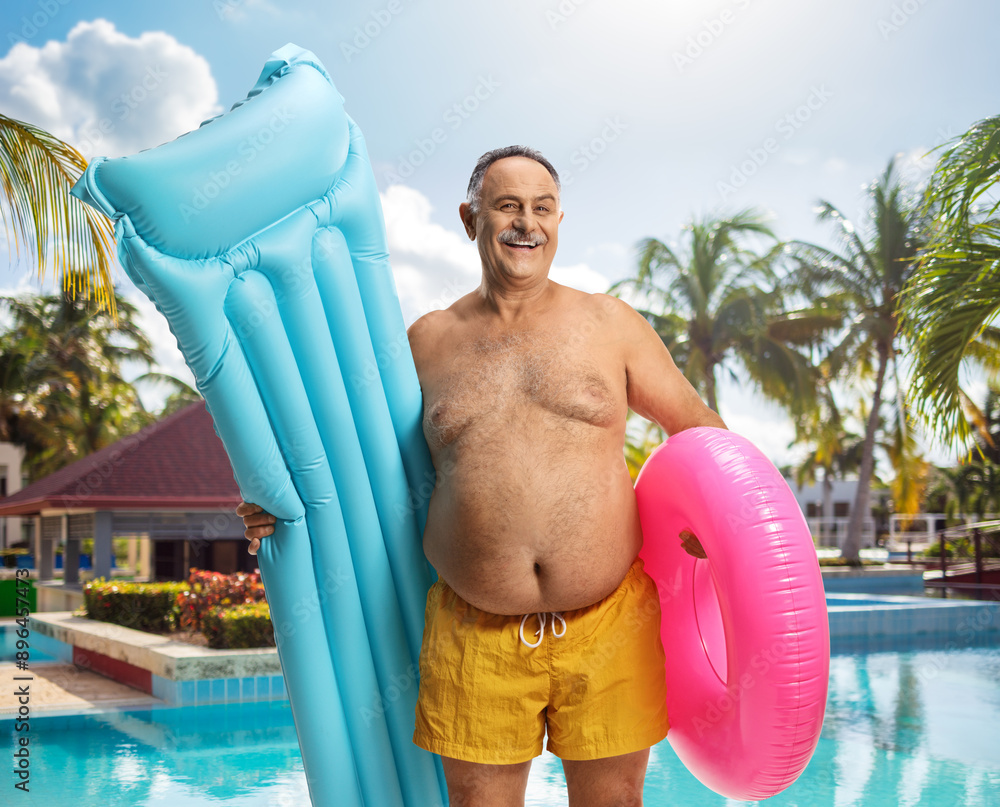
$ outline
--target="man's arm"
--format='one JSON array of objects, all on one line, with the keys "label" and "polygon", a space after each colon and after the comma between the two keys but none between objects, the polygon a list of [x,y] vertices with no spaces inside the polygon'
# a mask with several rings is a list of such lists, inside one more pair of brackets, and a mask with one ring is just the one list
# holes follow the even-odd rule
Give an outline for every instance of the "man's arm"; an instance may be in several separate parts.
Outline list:
[{"label": "man's arm", "polygon": [[[688,428],[703,426],[727,428],[720,416],[706,405],[690,383],[677,367],[662,340],[645,318],[625,302],[617,300],[617,326],[624,340],[628,406],[639,415],[654,422],[670,435]],[[687,529],[678,535],[684,550],[695,558],[706,559],[706,553],[696,536]]]},{"label": "man's arm", "polygon": [[662,340],[645,318],[626,303],[616,298],[609,298],[615,300],[615,326],[623,342],[629,407],[639,415],[654,422],[670,435],[689,428],[700,426],[727,428],[720,416],[707,406],[690,383],[677,367]]}]

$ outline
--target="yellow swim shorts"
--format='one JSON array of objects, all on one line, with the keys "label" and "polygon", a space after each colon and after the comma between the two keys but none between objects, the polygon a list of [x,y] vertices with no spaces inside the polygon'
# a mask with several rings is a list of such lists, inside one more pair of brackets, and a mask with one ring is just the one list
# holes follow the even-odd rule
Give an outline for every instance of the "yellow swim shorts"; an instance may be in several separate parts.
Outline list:
[{"label": "yellow swim shorts", "polygon": [[620,755],[649,747],[665,738],[669,725],[665,702],[665,659],[660,638],[660,606],[655,583],[637,559],[616,591],[594,605],[560,614],[498,615],[479,610],[461,598],[440,578],[428,592],[420,662],[420,681],[416,711],[415,745],[435,753],[471,762],[505,764],[524,762],[540,754],[547,729],[547,749],[562,759],[583,760]]}]

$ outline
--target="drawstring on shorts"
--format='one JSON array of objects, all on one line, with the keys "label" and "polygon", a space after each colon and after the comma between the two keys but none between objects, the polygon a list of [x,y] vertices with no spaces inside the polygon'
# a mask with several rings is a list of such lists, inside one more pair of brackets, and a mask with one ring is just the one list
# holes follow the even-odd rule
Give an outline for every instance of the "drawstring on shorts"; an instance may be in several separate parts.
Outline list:
[{"label": "drawstring on shorts", "polygon": [[[541,644],[544,632],[546,621],[546,613],[536,613],[540,623],[539,629],[535,634],[539,639],[533,644],[526,640],[524,634],[524,626],[526,621],[531,614],[525,614],[522,618],[520,625],[519,632],[520,639],[528,648],[536,648]],[[561,613],[553,612],[548,612],[548,615],[552,617],[551,632],[554,637],[559,638],[566,634],[566,623]],[[557,633],[555,627],[556,620],[562,623],[562,632]]]}]

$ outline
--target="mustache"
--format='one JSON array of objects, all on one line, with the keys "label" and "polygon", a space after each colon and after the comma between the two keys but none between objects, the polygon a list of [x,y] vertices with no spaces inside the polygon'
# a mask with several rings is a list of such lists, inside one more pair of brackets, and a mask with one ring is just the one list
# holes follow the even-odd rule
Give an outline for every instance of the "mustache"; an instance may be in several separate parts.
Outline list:
[{"label": "mustache", "polygon": [[508,229],[500,232],[497,237],[501,243],[525,242],[529,243],[533,246],[537,246],[546,244],[549,238],[540,233],[525,234],[513,229]]}]

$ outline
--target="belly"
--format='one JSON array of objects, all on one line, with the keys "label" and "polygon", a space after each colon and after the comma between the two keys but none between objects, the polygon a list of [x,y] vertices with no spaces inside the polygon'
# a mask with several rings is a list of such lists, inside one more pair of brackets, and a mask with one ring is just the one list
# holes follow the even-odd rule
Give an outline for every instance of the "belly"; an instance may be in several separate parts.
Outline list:
[{"label": "belly", "polygon": [[480,450],[473,452],[459,448],[447,453],[437,467],[446,467],[431,498],[423,550],[440,575],[463,599],[484,611],[507,614],[570,610],[590,605],[612,592],[621,582],[640,549],[642,540],[633,488],[617,439],[574,441],[562,434],[553,446],[540,439],[475,441]]}]

